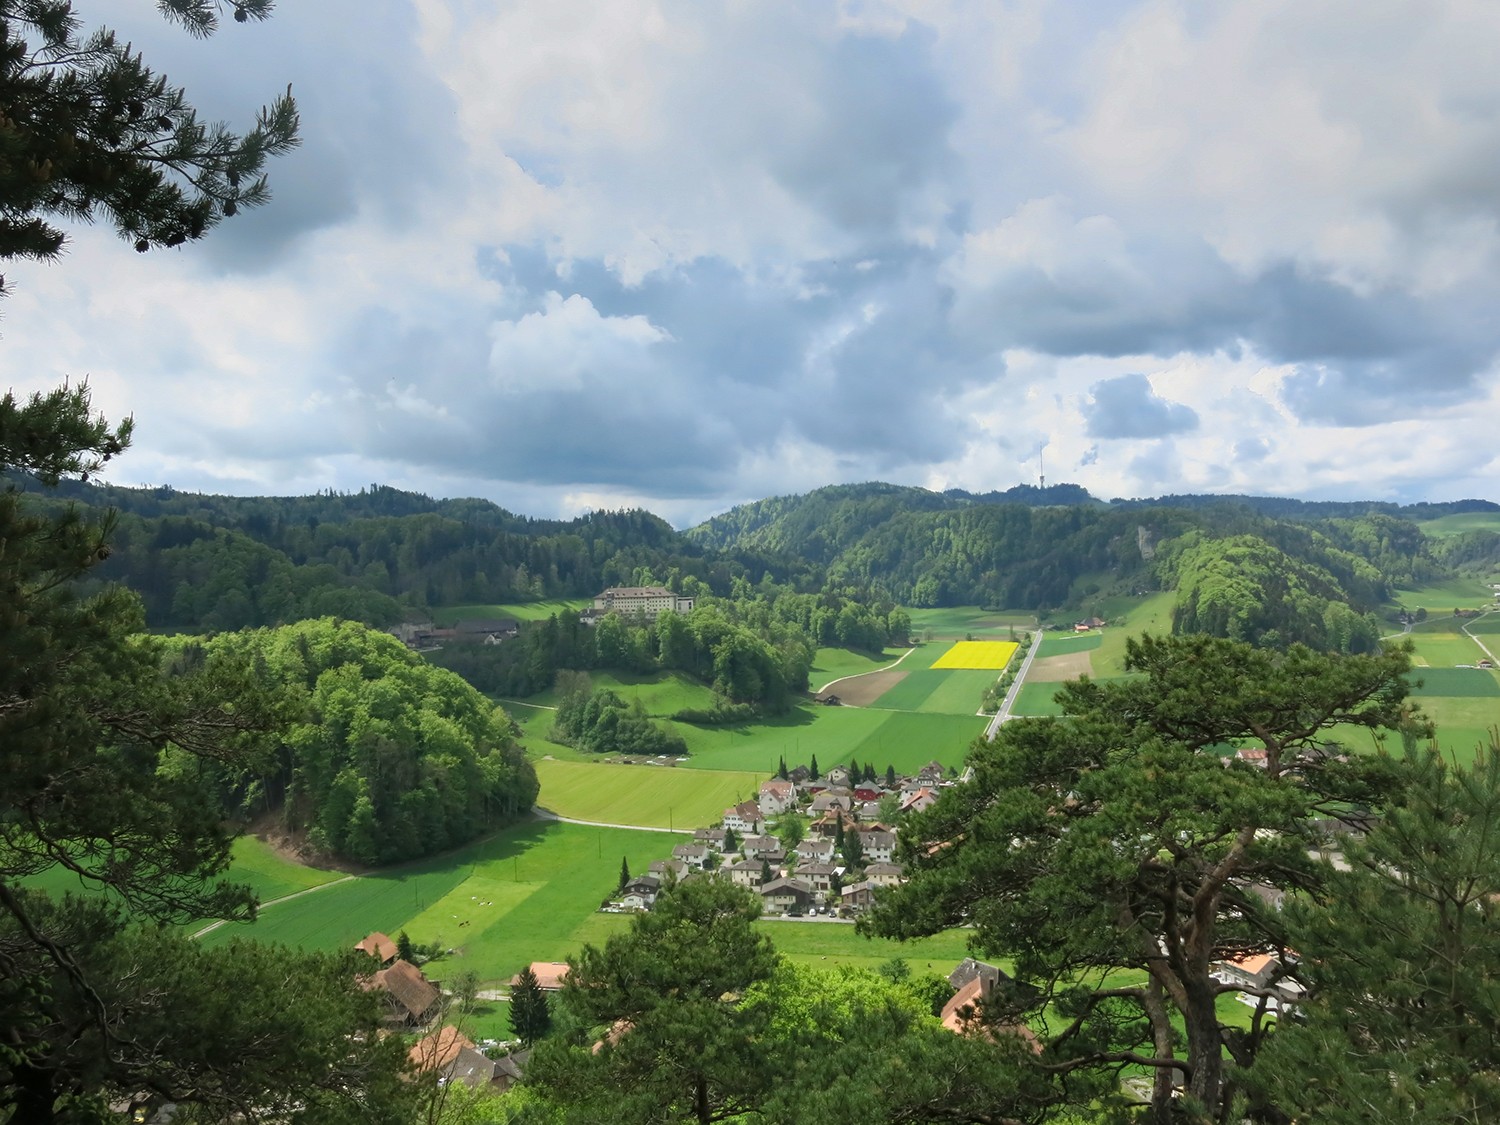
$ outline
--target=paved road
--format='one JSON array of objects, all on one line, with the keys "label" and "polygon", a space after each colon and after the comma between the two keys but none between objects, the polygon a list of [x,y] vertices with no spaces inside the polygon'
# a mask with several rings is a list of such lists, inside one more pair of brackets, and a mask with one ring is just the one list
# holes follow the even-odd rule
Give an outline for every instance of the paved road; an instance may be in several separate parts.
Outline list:
[{"label": "paved road", "polygon": [[534,805],[533,812],[537,818],[584,826],[606,827],[618,829],[691,835],[695,829],[688,828],[680,829],[590,821],[564,817],[542,807]]},{"label": "paved road", "polygon": [[1029,669],[1041,646],[1040,630],[1031,634],[1032,642],[1011,686],[996,713],[986,729],[985,735],[986,739],[993,739],[1000,725],[1013,717],[1011,713],[1016,699]]}]

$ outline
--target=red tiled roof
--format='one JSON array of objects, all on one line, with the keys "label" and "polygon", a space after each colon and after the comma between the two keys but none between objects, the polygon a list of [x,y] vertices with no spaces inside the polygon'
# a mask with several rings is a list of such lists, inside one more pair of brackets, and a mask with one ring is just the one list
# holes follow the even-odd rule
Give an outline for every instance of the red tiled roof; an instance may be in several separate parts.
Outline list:
[{"label": "red tiled roof", "polygon": [[436,1031],[422,1038],[408,1051],[408,1057],[413,1066],[420,1071],[449,1066],[464,1047],[473,1049],[476,1045],[455,1027],[445,1025]]},{"label": "red tiled roof", "polygon": [[404,960],[398,960],[390,966],[375,973],[372,986],[384,990],[414,1018],[419,1018],[426,1014],[439,997],[439,990],[425,978],[417,967]]},{"label": "red tiled roof", "polygon": [[355,949],[366,953],[374,957],[382,964],[395,958],[398,952],[396,943],[384,933],[378,932],[373,932],[364,939],[355,945]]}]

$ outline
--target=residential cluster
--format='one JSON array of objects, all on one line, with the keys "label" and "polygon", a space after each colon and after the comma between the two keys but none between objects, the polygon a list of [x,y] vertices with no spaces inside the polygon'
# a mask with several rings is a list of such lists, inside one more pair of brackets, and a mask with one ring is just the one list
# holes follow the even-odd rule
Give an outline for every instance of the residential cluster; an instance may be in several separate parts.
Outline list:
[{"label": "residential cluster", "polygon": [[[761,784],[757,798],[728,807],[717,826],[695,830],[693,841],[674,847],[672,858],[654,862],[646,873],[627,880],[603,910],[648,912],[667,883],[715,873],[760,894],[766,916],[830,916],[850,919],[869,907],[880,888],[904,881],[903,865],[896,861],[896,821],[910,811],[921,811],[936,801],[941,788],[958,783],[941,763],[930,762],[910,778],[889,772],[878,780],[856,779],[851,768],[837,765],[815,779],[816,766],[800,766]],[[794,815],[806,828],[800,833],[785,832],[785,821]]]}]

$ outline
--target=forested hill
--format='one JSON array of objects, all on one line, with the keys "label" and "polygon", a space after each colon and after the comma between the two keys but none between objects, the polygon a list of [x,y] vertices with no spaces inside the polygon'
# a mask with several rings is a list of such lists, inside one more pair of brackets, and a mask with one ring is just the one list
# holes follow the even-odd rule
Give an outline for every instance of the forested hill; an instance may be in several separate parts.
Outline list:
[{"label": "forested hill", "polygon": [[1325,505],[1261,498],[1174,496],[1155,501],[1100,502],[1072,484],[981,495],[871,484],[826,488],[801,496],[779,497],[740,506],[686,533],[694,541],[724,549],[754,549],[807,559],[827,568],[830,578],[880,590],[901,604],[920,606],[976,604],[1015,608],[1089,610],[1091,600],[1113,593],[1176,589],[1179,628],[1277,643],[1295,639],[1334,648],[1365,647],[1379,630],[1371,614],[1399,588],[1424,583],[1465,566],[1484,567],[1500,562],[1500,536],[1482,530],[1430,541],[1412,521],[1461,512],[1500,510],[1485,500],[1399,509],[1383,503]]},{"label": "forested hill", "polygon": [[378,485],[355,493],[326,493],[297,497],[239,497],[186,493],[167,488],[136,489],[67,482],[54,490],[17,480],[43,506],[78,505],[81,509],[119,513],[107,561],[90,571],[90,583],[118,582],[140,593],[152,627],[227,630],[329,615],[384,626],[400,620],[406,613],[439,606],[591,596],[606,586],[661,582],[696,583],[709,592],[727,593],[736,577],[756,583],[769,574],[776,582],[804,578],[807,565],[796,560],[762,560],[739,550],[719,551],[689,541],[663,520],[643,510],[594,512],[571,520],[527,519],[481,499],[440,500]]}]

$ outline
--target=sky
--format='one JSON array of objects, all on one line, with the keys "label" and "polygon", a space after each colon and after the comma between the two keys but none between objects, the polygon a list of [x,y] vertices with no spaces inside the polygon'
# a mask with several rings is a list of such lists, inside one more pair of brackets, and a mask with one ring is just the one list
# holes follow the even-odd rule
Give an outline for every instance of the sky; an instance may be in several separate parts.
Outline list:
[{"label": "sky", "polygon": [[1500,7],[1491,0],[1217,0],[1213,3],[1013,0],[281,0],[273,18],[195,40],[157,16],[151,0],[77,0],[85,24],[105,18],[209,118],[240,127],[290,82],[302,116],[302,147],[271,165],[272,202],[227,221],[200,242],[138,256],[103,224],[76,229],[58,263],[10,263],[0,322],[0,365],[19,392],[87,379],[100,411],[137,420],[134,446],[109,472],[110,481],[242,494],[293,494],[382,483],[439,496],[479,496],[536,517],[641,506],[685,527],[747,500],[867,479],[980,492],[1040,481],[1077,483],[1102,498],[1200,492],[1405,501],[1496,498],[1500,376]]}]

